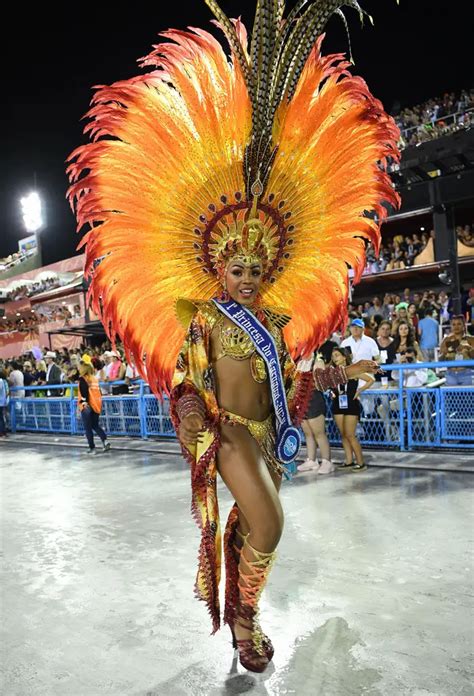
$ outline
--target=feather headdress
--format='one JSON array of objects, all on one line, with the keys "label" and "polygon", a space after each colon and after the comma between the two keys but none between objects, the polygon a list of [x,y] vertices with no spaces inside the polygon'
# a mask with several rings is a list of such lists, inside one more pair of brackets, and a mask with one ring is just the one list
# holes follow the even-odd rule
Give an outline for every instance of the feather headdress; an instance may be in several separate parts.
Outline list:
[{"label": "feather headdress", "polygon": [[345,319],[348,290],[348,265],[359,279],[365,262],[365,239],[379,248],[381,224],[387,213],[383,203],[400,204],[384,165],[389,157],[397,161],[398,128],[361,78],[352,76],[343,54],[321,56],[322,32],[330,16],[346,4],[363,14],[356,0],[300,0],[286,17],[284,0],[258,0],[250,47],[242,22],[228,19],[214,0],[205,0],[230,44],[231,56],[228,60],[219,42],[208,32],[195,28],[162,32],[165,39],[141,63],[153,70],[138,77],[97,88],[85,128],[92,141],[72,152],[68,169],[71,185],[68,194],[80,227],[90,228],[81,243],[86,247],[86,274],[91,276],[90,299],[110,338],[119,337],[156,393],[168,390],[183,332],[173,310],[178,296],[207,300],[219,294],[222,266],[231,253],[257,253],[264,266],[263,301],[286,310],[292,317],[284,336],[295,354],[315,349]]}]

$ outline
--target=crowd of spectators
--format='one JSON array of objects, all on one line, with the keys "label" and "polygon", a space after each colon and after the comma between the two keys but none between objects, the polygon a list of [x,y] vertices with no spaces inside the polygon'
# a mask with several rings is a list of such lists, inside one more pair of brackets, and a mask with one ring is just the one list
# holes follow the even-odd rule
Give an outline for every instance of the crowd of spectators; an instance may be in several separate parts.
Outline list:
[{"label": "crowd of spectators", "polygon": [[397,124],[401,131],[401,148],[411,145],[416,145],[471,126],[474,122],[474,89],[469,89],[457,94],[453,92],[445,94],[437,98],[430,99],[422,104],[404,109],[394,116]]},{"label": "crowd of spectators", "polygon": [[36,253],[32,251],[28,252],[23,251],[19,251],[9,255],[5,257],[0,258],[0,273],[6,270],[9,270],[14,267],[19,265],[30,257],[34,253]]},{"label": "crowd of spectators", "polygon": [[[432,229],[429,233],[423,232],[409,236],[399,234],[390,239],[387,238],[383,239],[379,254],[377,255],[373,246],[369,244],[366,250],[366,263],[365,274],[380,273],[385,271],[405,269],[413,266],[416,258],[424,250],[430,239],[434,239],[434,232]],[[458,240],[467,246],[472,246],[474,255],[474,224],[458,225],[456,231]]]},{"label": "crowd of spectators", "polygon": [[[349,303],[349,315],[351,323],[355,321],[363,328],[363,334],[377,343],[377,352],[383,363],[392,364],[407,362],[470,360],[474,360],[474,330],[472,319],[474,312],[474,287],[464,291],[462,297],[462,315],[455,315],[452,300],[444,290],[438,293],[434,291],[412,292],[407,287],[401,295],[385,294],[383,298],[378,296],[374,297],[372,301],[359,304]],[[471,385],[474,373],[472,369],[453,368],[448,370],[446,378],[448,385]],[[336,335],[332,337],[335,342],[342,341],[344,337]],[[427,380],[427,372],[420,379]],[[419,383],[406,386],[423,386]]]},{"label": "crowd of spectators", "polygon": [[68,278],[62,278],[55,274],[48,278],[45,278],[39,281],[29,282],[31,281],[25,281],[23,285],[17,285],[12,289],[2,293],[2,297],[3,301],[16,301],[29,298],[39,294],[45,292],[64,286],[70,282]]},{"label": "crowd of spectators", "polygon": [[82,314],[79,303],[73,306],[72,311],[67,306],[55,305],[53,304],[41,306],[37,309],[33,309],[28,312],[17,312],[15,316],[6,316],[0,319],[0,333],[22,332],[27,333],[33,332],[38,332],[41,325],[53,322],[60,322],[63,326],[68,326],[71,319],[80,317]]},{"label": "crowd of spectators", "polygon": [[[0,371],[5,373],[11,386],[20,388],[17,396],[55,396],[62,395],[68,384],[76,385],[79,379],[79,364],[81,356],[86,353],[90,356],[95,369],[97,378],[104,383],[102,389],[104,394],[112,395],[129,393],[132,386],[132,382],[138,378],[138,373],[133,364],[128,364],[125,358],[123,350],[119,347],[113,351],[110,342],[106,341],[99,346],[93,347],[83,345],[76,349],[42,350],[38,348],[21,356],[6,360],[0,360]],[[64,384],[64,390],[49,390],[48,386]],[[22,391],[22,387],[39,387],[33,391]],[[124,380],[126,384],[114,384]]]},{"label": "crowd of spectators", "polygon": [[[417,361],[438,359],[474,359],[474,351],[462,343],[474,344],[474,337],[465,332],[468,339],[457,344],[447,342],[443,334],[450,335],[455,316],[451,298],[446,291],[412,291],[407,287],[401,294],[386,294],[382,297],[376,296],[370,301],[358,304],[351,302],[348,307],[350,324],[355,318],[363,328],[363,334],[377,342],[380,352],[385,351],[383,362],[396,362],[409,349],[414,349]],[[75,383],[78,378],[78,364],[81,355],[86,352],[91,356],[99,380],[105,382],[134,379],[138,373],[132,365],[127,364],[122,348],[118,346],[114,351],[107,340],[102,344],[94,347],[83,345],[76,349],[64,348],[53,353],[52,362],[59,368],[62,383]],[[0,360],[0,368],[10,373],[14,367],[25,375],[24,386],[38,385],[43,386],[48,384],[48,368],[43,357],[35,360],[31,352],[11,360]],[[469,320],[474,310],[474,287],[463,292],[463,316]],[[331,340],[338,344],[346,337],[336,333]],[[51,351],[43,349],[44,356],[51,355]],[[106,387],[107,394],[115,391]]]}]

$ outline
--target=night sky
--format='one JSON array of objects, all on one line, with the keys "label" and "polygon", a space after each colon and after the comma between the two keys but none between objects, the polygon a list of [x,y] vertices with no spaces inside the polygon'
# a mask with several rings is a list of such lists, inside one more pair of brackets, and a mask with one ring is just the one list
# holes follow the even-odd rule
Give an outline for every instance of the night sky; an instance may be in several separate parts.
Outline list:
[{"label": "night sky", "polygon": [[[79,238],[75,233],[75,220],[65,200],[67,184],[64,161],[74,148],[85,141],[80,120],[88,107],[92,86],[129,78],[140,72],[135,60],[149,52],[160,31],[170,27],[199,26],[220,34],[208,24],[212,16],[202,0],[190,2],[166,2],[148,3],[146,12],[141,11],[143,3],[66,3],[51,10],[45,3],[26,7],[23,3],[9,4],[11,17],[5,27],[9,33],[9,45],[3,65],[3,86],[0,205],[1,212],[0,257],[16,251],[18,239],[24,236],[19,206],[20,197],[31,190],[36,176],[37,187],[46,205],[47,226],[42,233],[43,261],[49,263],[74,254]],[[366,79],[372,91],[390,112],[398,104],[409,106],[446,92],[472,87],[472,48],[471,23],[462,12],[463,3],[443,3],[441,10],[433,0],[401,0],[399,7],[394,0],[359,0],[375,18],[375,28],[368,23],[361,30],[356,12],[347,9],[351,32],[355,71]],[[341,20],[334,16],[329,23],[323,49],[325,53],[347,51],[347,41]],[[220,4],[230,17],[241,15],[247,25],[252,23],[255,1],[221,0]]]}]

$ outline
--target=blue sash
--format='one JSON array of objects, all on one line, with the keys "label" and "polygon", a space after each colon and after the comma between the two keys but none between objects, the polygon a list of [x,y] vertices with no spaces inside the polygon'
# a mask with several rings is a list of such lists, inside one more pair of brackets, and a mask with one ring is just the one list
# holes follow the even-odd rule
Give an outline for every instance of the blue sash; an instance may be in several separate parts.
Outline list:
[{"label": "blue sash", "polygon": [[241,305],[234,301],[224,302],[214,299],[213,301],[219,310],[246,333],[252,341],[258,354],[262,357],[266,364],[269,376],[272,399],[277,423],[276,434],[276,456],[284,464],[290,464],[296,457],[301,445],[300,431],[291,424],[278,354],[273,337],[251,312]]}]

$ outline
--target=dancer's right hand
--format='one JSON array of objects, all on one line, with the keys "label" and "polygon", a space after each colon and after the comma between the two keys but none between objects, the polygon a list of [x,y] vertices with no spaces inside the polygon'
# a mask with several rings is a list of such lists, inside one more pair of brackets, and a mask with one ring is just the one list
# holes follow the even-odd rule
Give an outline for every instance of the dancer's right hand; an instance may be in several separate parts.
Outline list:
[{"label": "dancer's right hand", "polygon": [[192,445],[203,441],[203,430],[204,422],[201,416],[194,413],[183,418],[179,427],[179,438],[185,445]]}]

